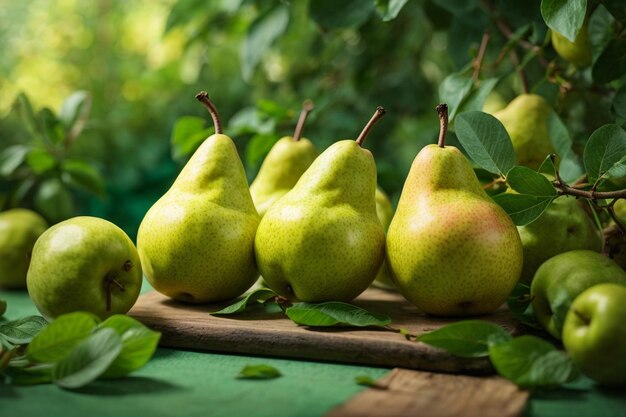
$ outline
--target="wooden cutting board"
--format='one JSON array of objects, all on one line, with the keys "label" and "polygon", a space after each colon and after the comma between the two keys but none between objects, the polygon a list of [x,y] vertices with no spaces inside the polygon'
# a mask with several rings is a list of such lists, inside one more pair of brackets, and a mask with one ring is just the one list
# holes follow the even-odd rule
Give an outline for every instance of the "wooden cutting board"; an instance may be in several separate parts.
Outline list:
[{"label": "wooden cutting board", "polygon": [[[155,330],[162,332],[161,345],[169,347],[306,359],[344,362],[391,367],[398,367],[439,372],[475,374],[491,374],[494,370],[486,358],[465,359],[454,356],[421,343],[406,340],[401,334],[370,328],[365,329],[343,328],[313,328],[298,326],[280,312],[269,313],[259,309],[231,316],[213,316],[208,313],[220,310],[233,302],[200,306],[179,303],[154,291],[141,296],[129,314]],[[430,317],[419,311],[398,294],[377,289],[369,289],[352,302],[370,311],[390,315],[394,327],[408,329],[411,333],[420,334],[443,326],[457,320]],[[519,323],[508,310],[502,308],[495,313],[477,318],[501,325],[513,334],[521,332]]]}]

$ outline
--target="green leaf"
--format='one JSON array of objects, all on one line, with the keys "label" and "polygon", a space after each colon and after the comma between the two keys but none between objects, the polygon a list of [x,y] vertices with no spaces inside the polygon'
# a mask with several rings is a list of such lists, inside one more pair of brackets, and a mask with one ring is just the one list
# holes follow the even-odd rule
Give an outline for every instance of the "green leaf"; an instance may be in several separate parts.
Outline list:
[{"label": "green leaf", "polygon": [[472,86],[471,92],[467,95],[465,100],[463,101],[457,114],[470,111],[481,111],[485,103],[487,97],[493,90],[500,80],[500,78],[491,78],[489,79],[481,80],[478,87]]},{"label": "green leaf", "polygon": [[550,309],[553,314],[553,318],[556,328],[560,331],[563,327],[564,321],[565,323],[565,318],[573,300],[572,299],[569,292],[566,289],[561,287],[562,288],[558,288],[553,298],[549,300],[550,302]]},{"label": "green leaf", "polygon": [[401,10],[406,4],[409,0],[376,0],[375,4],[378,12],[384,22],[387,22],[395,19],[398,15]]},{"label": "green leaf", "polygon": [[452,121],[458,113],[462,103],[470,93],[473,85],[473,80],[468,76],[458,73],[453,73],[446,77],[439,86],[439,94],[440,102],[448,104],[449,114],[449,120]]},{"label": "green leaf", "polygon": [[340,2],[333,0],[316,0],[309,3],[309,16],[321,27],[325,29],[336,29],[350,27],[357,28],[367,21],[374,10],[375,6],[375,2],[371,0],[345,0]]},{"label": "green leaf", "polygon": [[28,97],[23,93],[19,93],[14,102],[13,107],[19,115],[30,134],[34,137],[38,137],[42,132],[37,119],[35,113]]},{"label": "green leaf", "polygon": [[557,196],[557,192],[547,178],[543,175],[529,168],[522,166],[516,166],[510,170],[507,176],[507,181],[511,188],[521,194],[545,197]]},{"label": "green leaf", "polygon": [[488,355],[490,344],[499,343],[510,339],[512,336],[501,327],[495,324],[479,320],[467,320],[453,323],[439,329],[424,334],[418,337],[418,341],[447,351],[457,356],[466,357],[483,357]]},{"label": "green leaf", "polygon": [[590,137],[584,149],[583,158],[584,163],[590,182],[598,182],[605,179],[615,177],[620,177],[626,175],[626,132],[619,125],[609,124],[598,128]]},{"label": "green leaf", "polygon": [[89,336],[96,327],[99,321],[97,317],[89,313],[83,312],[75,312],[62,315],[53,321],[32,340],[26,352],[28,359],[35,362],[46,363],[50,363],[57,362],[65,358],[77,344]]},{"label": "green leaf", "polygon": [[383,314],[373,313],[359,307],[349,304],[341,302],[325,302],[320,304],[302,303],[296,303],[286,309],[286,314],[291,320],[300,325],[314,326],[327,327],[325,326],[345,325],[358,327],[375,326],[385,326],[390,324],[391,320],[389,317]]},{"label": "green leaf", "polygon": [[623,2],[623,0],[602,0],[602,3],[617,20],[621,22],[626,22],[626,3]]},{"label": "green leaf", "polygon": [[54,168],[57,163],[56,158],[45,149],[41,148],[32,148],[28,154],[26,158],[26,162],[32,169],[36,174],[41,174]]},{"label": "green leaf", "polygon": [[52,375],[54,383],[64,388],[73,389],[79,388],[93,381],[103,374],[109,367],[120,353],[122,349],[122,340],[115,330],[111,328],[103,328],[77,344],[67,356],[55,365],[52,371]]},{"label": "green leaf", "polygon": [[455,15],[464,14],[469,12],[476,8],[478,4],[478,0],[457,0],[453,1],[445,0],[433,0],[433,3]]},{"label": "green leaf", "polygon": [[0,319],[3,316],[6,311],[7,307],[7,305],[6,301],[2,300],[0,300]]},{"label": "green leaf", "polygon": [[250,379],[261,380],[272,379],[282,376],[281,372],[277,369],[268,365],[261,364],[257,365],[247,365],[241,370],[237,376],[238,379]]},{"label": "green leaf", "polygon": [[582,26],[585,18],[587,4],[587,0],[541,0],[541,14],[547,26],[566,37],[570,42],[574,42],[575,38]]},{"label": "green leaf", "polygon": [[113,315],[98,325],[97,330],[108,328],[115,330],[122,340],[122,349],[120,353],[111,365],[106,371],[103,376],[108,377],[118,377],[126,375],[139,369],[145,365],[153,355],[156,350],[161,334],[148,328],[140,322],[126,315]]},{"label": "green leaf", "polygon": [[528,224],[539,218],[555,197],[518,194],[502,193],[492,197],[493,200],[505,210],[517,226],[523,226]]},{"label": "green leaf", "polygon": [[245,311],[249,307],[251,303],[264,303],[277,295],[274,291],[268,288],[258,288],[248,293],[242,298],[236,302],[218,311],[211,313],[213,315],[227,315],[239,313]]},{"label": "green leaf", "polygon": [[251,79],[255,69],[276,39],[282,35],[287,28],[289,21],[289,12],[287,7],[281,5],[270,10],[256,19],[249,28],[241,50],[241,69],[243,80],[248,81]]},{"label": "green leaf", "polygon": [[67,183],[75,187],[89,192],[95,195],[102,197],[106,196],[105,187],[105,183],[101,174],[91,165],[84,161],[73,159],[67,159],[62,162],[61,166],[62,174],[61,178]]},{"label": "green leaf", "polygon": [[193,19],[198,17],[206,9],[207,5],[206,0],[178,0],[170,9],[165,28],[165,33],[178,26],[183,26]]},{"label": "green leaf", "polygon": [[515,318],[524,324],[533,328],[543,330],[543,328],[536,319],[532,306],[532,298],[529,285],[522,282],[518,282],[508,298],[507,303],[509,309],[513,314]]},{"label": "green leaf", "polygon": [[50,221],[54,223],[70,218],[74,215],[74,200],[71,194],[58,178],[51,178],[44,181],[39,187],[34,198],[34,204],[36,209]]},{"label": "green leaf", "polygon": [[182,162],[194,152],[204,140],[214,132],[214,128],[207,128],[205,119],[193,116],[184,116],[177,118],[174,124],[171,135],[172,155],[173,159],[177,161]]},{"label": "green leaf", "polygon": [[489,346],[489,356],[498,373],[523,388],[558,386],[571,380],[577,376],[577,370],[571,361],[564,352],[556,350],[554,346],[548,342],[535,336],[525,335],[513,339],[505,343]]},{"label": "green leaf", "polygon": [[592,69],[592,76],[594,81],[599,84],[608,83],[621,77],[626,73],[626,54],[623,53],[626,49],[626,37],[621,37],[623,38],[612,39],[594,63]]},{"label": "green leaf", "polygon": [[504,176],[512,169],[515,163],[515,156],[511,140],[503,125],[494,116],[478,111],[460,113],[455,123],[455,132],[463,147],[471,159],[481,167],[490,172]]},{"label": "green leaf", "polygon": [[267,134],[256,134],[251,138],[246,147],[245,154],[246,162],[248,166],[257,166],[271,149],[278,139],[277,135]]},{"label": "green leaf", "polygon": [[62,122],[59,120],[52,110],[46,107],[40,110],[39,115],[43,128],[44,136],[50,143],[54,144],[58,144],[64,141],[66,134],[66,129]]},{"label": "green leaf", "polygon": [[0,176],[8,176],[14,173],[21,164],[25,161],[30,149],[28,146],[22,145],[15,145],[5,148],[0,154]]},{"label": "green leaf", "polygon": [[67,129],[71,129],[79,118],[84,117],[83,112],[89,112],[91,105],[91,96],[89,92],[84,90],[80,90],[73,93],[63,102],[59,116],[60,121],[65,125]]},{"label": "green leaf", "polygon": [[[27,344],[44,328],[49,324],[42,316],[29,316],[24,318],[13,321],[0,325],[0,334],[4,339],[12,344],[17,345]],[[4,302],[4,308],[6,308],[6,303]]]},{"label": "green leaf", "polygon": [[52,366],[47,364],[45,365],[38,365],[26,367],[10,367],[5,371],[5,375],[9,376],[11,384],[18,385],[28,385],[43,384],[52,382],[52,374],[51,376]]},{"label": "green leaf", "polygon": [[606,8],[601,4],[599,4],[590,16],[588,23],[588,37],[591,45],[592,57],[592,62],[596,62],[598,58],[602,53],[613,37],[614,33],[614,19]]},{"label": "green leaf", "polygon": [[622,118],[626,119],[626,85],[623,85],[615,94],[612,105],[612,110],[614,114]]}]

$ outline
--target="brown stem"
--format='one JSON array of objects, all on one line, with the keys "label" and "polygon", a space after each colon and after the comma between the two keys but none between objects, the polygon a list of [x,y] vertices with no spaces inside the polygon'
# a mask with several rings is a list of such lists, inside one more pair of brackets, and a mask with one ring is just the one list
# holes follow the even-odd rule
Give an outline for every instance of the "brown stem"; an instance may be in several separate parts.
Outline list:
[{"label": "brown stem", "polygon": [[472,75],[473,80],[477,80],[479,76],[484,58],[485,54],[490,38],[490,33],[486,30],[483,34],[480,46],[478,52],[477,56],[473,63],[474,71]]},{"label": "brown stem", "polygon": [[386,114],[386,110],[382,107],[378,106],[375,112],[357,138],[356,141],[357,144],[362,147],[365,140],[370,131],[375,124]]},{"label": "brown stem", "polygon": [[530,90],[529,87],[529,83],[525,72],[523,68],[521,67],[519,59],[515,51],[510,51],[509,56],[517,71],[521,82],[522,87],[522,91],[524,94],[528,94]]},{"label": "brown stem", "polygon": [[210,114],[214,124],[216,134],[222,134],[223,132],[222,128],[221,123],[217,109],[214,104],[209,98],[207,92],[201,91],[194,97],[199,101],[206,107]]},{"label": "brown stem", "polygon": [[504,184],[506,183],[506,179],[502,177],[498,177],[492,181],[483,185],[483,189],[487,190],[493,188],[498,185]]},{"label": "brown stem", "polygon": [[126,272],[129,272],[133,267],[134,266],[131,260],[127,260],[124,264],[123,266],[123,270]]},{"label": "brown stem", "polygon": [[302,132],[305,121],[308,115],[314,108],[314,103],[308,99],[304,101],[303,105],[294,133],[293,137],[293,141],[300,141]]},{"label": "brown stem", "polygon": [[392,332],[397,333],[404,335],[407,340],[412,340],[410,339],[417,340],[418,338],[419,337],[415,334],[409,333],[408,331],[390,326],[391,325],[387,325],[383,327],[385,329]]},{"label": "brown stem", "polygon": [[557,189],[560,195],[569,195],[573,196],[586,198],[591,200],[606,199],[615,199],[626,198],[626,189],[614,191],[600,192],[599,191],[583,190],[572,187],[566,184],[562,183],[557,180],[553,182],[553,186]]},{"label": "brown stem", "polygon": [[440,123],[440,128],[438,140],[438,146],[444,149],[447,132],[448,126],[448,108],[447,104],[444,103],[437,105],[436,110],[438,114]]},{"label": "brown stem", "polygon": [[614,222],[622,233],[622,234],[626,234],[626,228],[615,212],[614,208],[614,204],[619,200],[615,199],[606,207],[607,211]]}]

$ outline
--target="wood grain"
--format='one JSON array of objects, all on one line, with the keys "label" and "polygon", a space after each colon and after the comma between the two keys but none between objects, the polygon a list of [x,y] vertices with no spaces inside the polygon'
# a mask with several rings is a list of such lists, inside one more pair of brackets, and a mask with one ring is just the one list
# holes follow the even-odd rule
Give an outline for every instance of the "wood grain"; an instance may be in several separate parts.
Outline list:
[{"label": "wood grain", "polygon": [[[161,346],[214,351],[345,362],[453,373],[484,374],[494,373],[490,363],[486,358],[467,359],[455,357],[445,352],[420,343],[409,341],[397,333],[371,328],[364,329],[342,328],[311,328],[298,326],[281,313],[269,313],[259,310],[244,313],[234,316],[212,316],[208,313],[216,311],[233,302],[200,306],[179,303],[155,292],[142,295],[129,314],[154,329],[162,332]],[[405,328],[416,335],[438,328],[456,320],[430,317],[419,311],[398,294],[370,288],[353,302],[369,311],[387,314],[391,317],[393,327]],[[496,313],[478,318],[501,325],[511,333],[517,333],[519,324],[508,310],[502,309]]]},{"label": "wood grain", "polygon": [[358,394],[348,401],[329,412],[325,417],[378,417],[382,415],[386,417],[426,416],[433,417],[512,417],[522,415],[529,393],[519,389],[512,383],[499,377],[477,377],[458,375],[439,374],[403,369],[394,369],[391,373],[377,382],[387,389],[370,388]]}]

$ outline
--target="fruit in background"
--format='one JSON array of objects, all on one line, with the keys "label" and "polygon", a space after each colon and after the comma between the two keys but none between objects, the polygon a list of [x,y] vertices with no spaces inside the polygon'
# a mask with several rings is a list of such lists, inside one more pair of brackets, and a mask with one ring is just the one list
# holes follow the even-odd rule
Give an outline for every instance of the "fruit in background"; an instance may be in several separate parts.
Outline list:
[{"label": "fruit in background", "polygon": [[6,311],[7,305],[6,301],[2,300],[0,300],[0,319],[3,316]]},{"label": "fruit in background", "polygon": [[554,201],[538,219],[532,223],[518,228],[524,251],[523,266],[521,278],[523,282],[530,283],[539,266],[548,259],[560,253],[578,249],[586,249],[598,252],[602,251],[603,241],[602,232],[598,230],[594,222],[578,204],[575,198],[561,197]]},{"label": "fruit in background", "polygon": [[617,264],[607,257],[593,251],[585,250],[574,250],[557,255],[549,259],[540,266],[533,279],[531,287],[532,304],[535,316],[544,329],[557,339],[561,339],[561,334],[563,322],[572,302],[580,293],[597,284],[606,283],[612,283],[626,285],[626,273]]},{"label": "fruit in background", "polygon": [[626,287],[615,284],[600,284],[589,288],[576,297],[568,311],[563,329],[563,343],[571,359],[579,365],[585,374],[603,385],[612,386],[619,386],[626,385],[626,325]]},{"label": "fruit in background", "polygon": [[[612,220],[609,228],[607,229],[608,233],[606,235],[606,251],[611,259],[613,259],[622,269],[626,269],[626,237],[619,232],[619,228]],[[626,200],[620,199],[614,204],[613,208],[616,215],[621,224],[626,227]]]},{"label": "fruit in background", "polygon": [[250,186],[250,192],[255,205],[260,216],[264,215],[268,208],[289,191],[297,182],[300,177],[314,161],[318,154],[314,145],[308,139],[300,137],[308,113],[313,109],[313,103],[307,99],[304,103],[293,137],[286,136],[278,140],[267,155],[261,166],[257,176]]},{"label": "fruit in background", "polygon": [[69,219],[53,226],[43,233],[35,244],[27,277],[28,292],[33,302],[42,315],[51,318],[74,311],[88,311],[103,319],[112,315],[127,313],[137,300],[142,285],[142,270],[137,251],[133,243],[123,230],[112,223],[103,219],[85,216]]},{"label": "fruit in background", "polygon": [[0,213],[0,288],[9,289],[26,289],[26,277],[30,261],[31,253],[37,238],[49,227],[45,219],[35,212],[27,209],[17,208]]},{"label": "fruit in background", "polygon": [[572,42],[564,36],[553,30],[551,30],[551,39],[553,47],[559,56],[579,67],[586,67],[592,64],[592,47],[589,38],[587,21],[585,21],[575,38],[574,42]]},{"label": "fruit in background", "polygon": [[156,290],[174,299],[191,303],[205,303],[223,301],[239,296],[253,284],[258,276],[254,255],[254,237],[260,218],[253,204],[243,166],[233,141],[222,133],[221,125],[217,111],[205,91],[195,96],[209,111],[214,122],[216,133],[205,140],[184,167],[172,186],[149,210],[141,223],[138,234],[138,248],[146,278]]},{"label": "fruit in background", "polygon": [[548,116],[552,110],[550,105],[543,97],[533,94],[522,94],[509,103],[505,108],[492,114],[503,124],[511,139],[515,151],[517,164],[537,169],[548,155],[555,152],[548,133]]},{"label": "fruit in background", "polygon": [[442,316],[463,316],[490,313],[504,303],[518,280],[522,269],[522,247],[517,228],[509,217],[485,192],[469,162],[457,148],[444,145],[447,126],[447,107],[440,104],[437,108],[440,116],[441,128],[438,145],[428,145],[421,150],[413,162],[387,235],[387,258],[398,289],[407,299],[426,313]]},{"label": "fruit in background", "polygon": [[[393,217],[393,209],[389,198],[381,188],[377,186],[375,197],[377,216],[381,223],[386,234]],[[384,261],[373,283],[373,285],[386,289],[395,289],[391,272],[386,261]]]},{"label": "fruit in background", "polygon": [[317,158],[292,189],[267,211],[259,225],[255,240],[256,257],[262,275],[268,286],[276,292],[288,298],[308,302],[349,301],[366,289],[373,281],[383,262],[385,235],[377,216],[375,199],[376,187],[376,166],[372,154],[361,146],[373,124],[384,115],[384,110],[380,107],[356,140],[345,140],[334,143]]},{"label": "fruit in background", "polygon": [[496,91],[492,91],[486,98],[483,106],[482,111],[487,113],[494,114],[493,113],[503,109],[507,106],[507,102],[501,94]]}]

